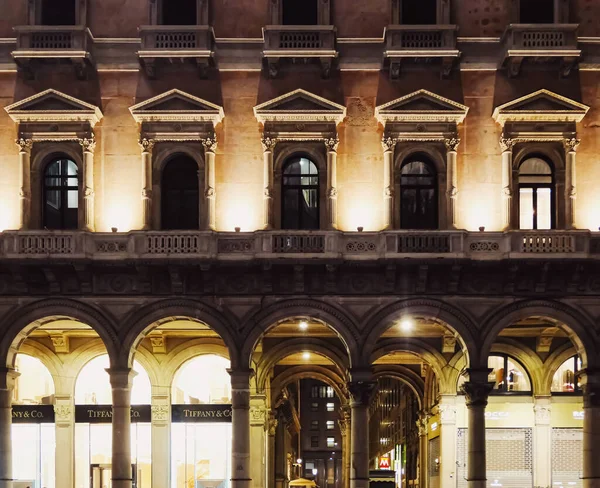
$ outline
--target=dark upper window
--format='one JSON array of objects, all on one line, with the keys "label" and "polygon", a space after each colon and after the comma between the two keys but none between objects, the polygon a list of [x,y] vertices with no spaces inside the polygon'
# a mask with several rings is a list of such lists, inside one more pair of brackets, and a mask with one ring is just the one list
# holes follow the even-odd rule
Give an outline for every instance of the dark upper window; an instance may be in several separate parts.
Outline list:
[{"label": "dark upper window", "polygon": [[43,226],[48,229],[77,229],[78,225],[79,192],[78,175],[78,167],[73,161],[65,157],[54,158],[46,167],[44,172],[43,193]]},{"label": "dark upper window", "polygon": [[293,157],[285,163],[283,170],[282,185],[282,229],[310,230],[319,228],[319,174],[316,165],[306,157]]},{"label": "dark upper window", "polygon": [[282,0],[282,17],[283,25],[318,25],[318,0]]},{"label": "dark upper window", "polygon": [[551,388],[551,393],[581,393],[581,387],[578,373],[582,368],[580,356],[573,356],[564,362],[557,370],[553,377]]},{"label": "dark upper window", "polygon": [[169,230],[191,230],[199,228],[199,193],[198,166],[196,162],[188,156],[180,155],[169,161],[163,170],[161,191],[162,207],[162,229]]},{"label": "dark upper window", "polygon": [[314,447],[319,447],[319,437],[317,436],[311,436],[311,447],[316,448]]},{"label": "dark upper window", "polygon": [[75,0],[42,0],[41,5],[41,24],[46,26],[59,25],[76,25],[76,11]]},{"label": "dark upper window", "polygon": [[438,229],[438,223],[436,174],[433,165],[422,158],[418,158],[404,163],[401,169],[400,222],[402,229]]},{"label": "dark upper window", "polygon": [[520,23],[525,24],[533,24],[554,23],[554,0],[520,0]]},{"label": "dark upper window", "polygon": [[162,25],[197,25],[197,0],[163,0],[162,5]]},{"label": "dark upper window", "polygon": [[402,24],[409,25],[420,25],[437,24],[437,0],[402,0],[402,9],[401,16]]},{"label": "dark upper window", "polygon": [[550,163],[541,157],[535,156],[530,156],[519,166],[519,225],[520,229],[551,229],[555,227],[555,205],[554,192],[553,188],[554,184],[553,172]]}]

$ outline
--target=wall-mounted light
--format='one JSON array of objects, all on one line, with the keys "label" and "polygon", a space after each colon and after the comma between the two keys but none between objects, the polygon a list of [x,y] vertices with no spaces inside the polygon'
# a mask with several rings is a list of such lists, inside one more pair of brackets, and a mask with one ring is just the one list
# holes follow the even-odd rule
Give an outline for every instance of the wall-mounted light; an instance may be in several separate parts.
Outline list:
[{"label": "wall-mounted light", "polygon": [[358,233],[359,232],[363,232],[364,228],[365,227],[359,226],[357,228]]},{"label": "wall-mounted light", "polygon": [[414,322],[411,318],[407,317],[403,318],[400,322],[400,326],[401,330],[407,332],[411,331],[414,327]]},{"label": "wall-mounted light", "polygon": [[308,328],[308,323],[305,321],[301,321],[299,324],[299,329],[302,331],[306,331]]},{"label": "wall-mounted light", "polygon": [[305,360],[309,360],[311,356],[310,353],[311,352],[305,352],[302,354],[302,358]]},{"label": "wall-mounted light", "polygon": [[116,227],[111,227],[111,231],[114,233],[118,232],[118,228]]},{"label": "wall-mounted light", "polygon": [[239,233],[241,230],[241,228],[239,227],[235,227],[234,229],[236,233]]},{"label": "wall-mounted light", "polygon": [[480,226],[479,229],[480,232],[484,232],[485,230],[485,226]]}]

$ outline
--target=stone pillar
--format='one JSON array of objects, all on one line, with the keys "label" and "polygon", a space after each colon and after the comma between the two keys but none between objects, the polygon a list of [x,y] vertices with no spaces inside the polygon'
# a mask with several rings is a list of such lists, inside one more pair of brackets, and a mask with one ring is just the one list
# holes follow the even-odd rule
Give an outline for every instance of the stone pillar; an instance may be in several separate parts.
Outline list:
[{"label": "stone pillar", "polygon": [[206,216],[207,228],[211,230],[216,230],[216,217],[215,164],[216,151],[217,145],[216,134],[211,135],[213,136],[202,141],[205,151],[205,189],[204,194],[206,201]]},{"label": "stone pillar", "polygon": [[486,457],[485,424],[485,409],[487,405],[488,397],[493,388],[493,383],[488,382],[488,376],[491,370],[487,368],[482,369],[468,369],[469,381],[464,384],[462,388],[466,398],[466,405],[468,409],[468,469],[467,476],[468,488],[486,488]]},{"label": "stone pillar", "polygon": [[342,468],[343,488],[350,488],[350,460],[351,438],[350,434],[351,430],[351,415],[349,406],[344,405],[341,410],[342,417],[338,422],[342,439]]},{"label": "stone pillar", "polygon": [[0,488],[12,488],[13,484],[12,469],[12,441],[11,437],[12,419],[12,402],[14,383],[19,374],[15,371],[4,367],[0,369]]},{"label": "stone pillar", "polygon": [[327,225],[327,230],[333,230],[337,229],[337,197],[338,193],[337,186],[337,149],[339,142],[339,138],[337,137],[324,140],[327,150],[327,199],[328,203],[327,210],[328,210]]},{"label": "stone pillar", "polygon": [[512,169],[512,152],[515,142],[513,139],[502,137],[500,140],[500,145],[502,152],[502,173],[501,177],[502,181],[502,196],[503,200],[502,205],[502,225],[504,231],[509,230],[513,228],[512,217],[512,204],[513,192]]},{"label": "stone pillar", "polygon": [[232,390],[232,471],[231,488],[250,488],[252,483],[250,475],[251,471],[250,460],[250,379],[253,372],[250,370],[230,370]]},{"label": "stone pillar", "polygon": [[419,471],[418,475],[419,481],[418,488],[424,488],[428,487],[428,468],[429,464],[428,459],[428,423],[430,416],[429,412],[424,411],[420,411],[417,423],[419,439]]},{"label": "stone pillar", "polygon": [[456,395],[446,395],[442,394],[439,401],[440,447],[440,487],[451,486],[456,486],[457,481],[456,468],[456,445],[457,437],[456,420],[457,414],[456,399]]},{"label": "stone pillar", "polygon": [[444,140],[447,150],[447,169],[446,180],[447,188],[446,195],[447,217],[447,227],[450,229],[457,229],[457,212],[456,203],[458,192],[457,159],[457,149],[460,143],[460,138],[448,138]]},{"label": "stone pillar", "polygon": [[566,156],[565,185],[565,229],[573,229],[577,228],[576,221],[576,149],[580,143],[579,139],[573,138],[571,139],[564,139],[564,144]]},{"label": "stone pillar", "polygon": [[351,401],[351,455],[350,488],[369,488],[369,406],[372,394],[376,386],[375,382],[367,380],[358,380],[354,379],[348,385]]},{"label": "stone pillar", "polygon": [[278,427],[278,421],[276,411],[270,411],[266,427],[268,436],[267,451],[267,488],[275,488],[275,473],[276,451],[275,438]]},{"label": "stone pillar", "polygon": [[551,415],[551,396],[536,396],[534,399],[535,426],[533,434],[534,470],[534,486],[539,487],[547,487],[551,486],[551,446],[552,442]]},{"label": "stone pillar", "polygon": [[83,149],[83,177],[84,183],[83,187],[84,191],[84,205],[83,209],[84,217],[84,229],[90,232],[94,232],[95,228],[94,197],[94,152],[96,144],[93,134],[90,138],[85,138],[78,140]]},{"label": "stone pillar", "polygon": [[74,486],[74,432],[75,428],[74,409],[74,401],[72,395],[56,395],[54,408],[55,416],[55,437],[56,445],[61,447],[55,451],[55,472],[56,486],[71,488]]},{"label": "stone pillar", "polygon": [[170,455],[171,433],[170,428],[171,410],[170,387],[162,386],[152,386],[151,423],[152,483],[152,488],[170,488]]},{"label": "stone pillar", "polygon": [[582,377],[583,383],[584,416],[583,437],[583,488],[600,488],[600,370],[593,371],[586,368],[583,373]]},{"label": "stone pillar", "polygon": [[273,199],[274,195],[273,180],[274,171],[273,160],[274,149],[278,140],[264,134],[261,141],[263,149],[263,228],[266,230],[274,228],[274,212]]},{"label": "stone pillar", "polygon": [[132,488],[131,451],[131,390],[132,382],[135,372],[129,368],[109,368],[107,371],[110,377],[110,381],[112,388],[113,410],[112,421],[112,488]]},{"label": "stone pillar", "polygon": [[280,410],[277,413],[277,418],[276,433],[274,442],[275,450],[275,461],[274,480],[276,488],[286,488],[289,480],[288,476],[287,463],[286,432],[286,422],[285,417]]},{"label": "stone pillar", "polygon": [[143,225],[142,230],[152,230],[152,153],[155,141],[151,139],[142,138],[139,143],[141,149],[142,189],[141,193],[142,203],[142,221]]},{"label": "stone pillar", "polygon": [[266,446],[267,442],[266,438],[267,420],[266,395],[256,395],[250,396],[250,476],[252,480],[252,486],[255,488],[265,488],[266,484]]},{"label": "stone pillar", "polygon": [[19,222],[19,229],[24,230],[28,229],[30,225],[31,193],[31,185],[30,181],[31,167],[30,165],[31,151],[33,144],[32,140],[20,138],[15,141],[19,149]]},{"label": "stone pillar", "polygon": [[381,142],[383,149],[383,181],[384,195],[383,218],[383,226],[384,230],[389,230],[393,228],[393,198],[394,194],[393,171],[393,165],[394,149],[398,140],[384,135]]}]

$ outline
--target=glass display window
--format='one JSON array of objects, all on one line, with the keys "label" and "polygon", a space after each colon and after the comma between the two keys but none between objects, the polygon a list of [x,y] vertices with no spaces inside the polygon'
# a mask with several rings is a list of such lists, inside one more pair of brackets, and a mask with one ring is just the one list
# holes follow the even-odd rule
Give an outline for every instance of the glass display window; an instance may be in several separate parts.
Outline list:
[{"label": "glass display window", "polygon": [[581,387],[579,373],[582,367],[580,356],[573,356],[567,360],[558,368],[553,377],[551,388],[551,393],[566,393],[581,394]]}]

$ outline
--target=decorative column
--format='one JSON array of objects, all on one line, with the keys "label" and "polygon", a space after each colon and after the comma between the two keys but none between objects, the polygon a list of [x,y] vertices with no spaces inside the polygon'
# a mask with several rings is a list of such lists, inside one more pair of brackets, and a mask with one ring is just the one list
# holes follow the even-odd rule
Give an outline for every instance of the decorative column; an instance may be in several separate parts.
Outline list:
[{"label": "decorative column", "polygon": [[329,230],[333,230],[337,229],[337,197],[338,193],[337,186],[337,149],[339,142],[337,134],[334,138],[325,139],[324,143],[327,149],[327,187],[328,209],[328,219],[327,226]]},{"label": "decorative column", "polygon": [[131,392],[132,380],[136,373],[130,368],[110,368],[106,370],[109,373],[112,390],[112,470],[112,488],[132,488],[131,443]]},{"label": "decorative column", "polygon": [[268,434],[267,453],[267,488],[275,488],[275,471],[276,449],[275,438],[278,427],[278,420],[276,416],[277,415],[276,411],[271,410],[269,413],[269,417],[267,421],[266,429]]},{"label": "decorative column", "polygon": [[425,411],[420,411],[417,423],[419,439],[419,485],[418,483],[419,488],[424,488],[428,487],[428,465],[429,467],[428,458],[428,422],[431,415]]},{"label": "decorative column", "polygon": [[266,396],[257,394],[250,397],[250,476],[252,480],[252,486],[255,488],[265,488],[266,484],[266,472],[265,468],[266,464],[266,435],[267,419]]},{"label": "decorative column", "polygon": [[231,488],[250,488],[252,481],[250,475],[251,471],[250,460],[250,379],[253,373],[253,370],[230,370],[232,393],[232,460],[231,464],[232,470]]},{"label": "decorative column", "polygon": [[351,417],[350,408],[346,405],[344,405],[341,410],[343,418],[338,421],[342,438],[342,470],[343,484],[344,488],[350,488],[350,460],[351,438],[350,434],[351,428]]},{"label": "decorative column", "polygon": [[31,151],[34,142],[30,139],[25,139],[21,138],[16,140],[16,143],[19,149],[19,197],[20,201],[19,206],[19,229],[24,230],[28,229],[30,225],[31,193],[31,186],[30,179],[31,167],[30,165]]},{"label": "decorative column", "polygon": [[142,221],[143,225],[142,230],[151,230],[152,226],[152,152],[156,140],[143,138],[138,142],[141,149],[142,157],[141,164],[142,162],[142,190],[141,194],[142,202]]},{"label": "decorative column", "polygon": [[457,229],[457,212],[456,203],[458,192],[457,159],[457,150],[460,143],[460,138],[448,138],[444,140],[447,150],[447,171],[446,180],[447,188],[446,195],[447,217],[447,227],[450,229]]},{"label": "decorative column", "polygon": [[14,370],[5,367],[0,369],[0,488],[12,488],[13,484],[12,469],[12,441],[11,437],[12,417],[12,402],[13,390],[18,373]]},{"label": "decorative column", "polygon": [[388,230],[393,228],[393,199],[394,195],[393,176],[393,165],[394,149],[397,143],[397,139],[384,135],[381,142],[383,149],[383,179],[384,195],[383,222],[384,230]]},{"label": "decorative column", "polygon": [[93,133],[90,138],[85,138],[78,140],[83,149],[83,167],[84,189],[84,230],[93,232],[95,227],[94,212],[94,152],[96,144]]},{"label": "decorative column", "polygon": [[369,488],[369,406],[372,394],[376,386],[375,382],[367,380],[354,380],[348,384],[348,390],[350,394],[351,416],[351,458],[350,481],[350,488]]},{"label": "decorative column", "polygon": [[286,438],[286,421],[285,416],[281,410],[277,410],[277,415],[276,434],[274,442],[275,448],[275,464],[274,479],[276,488],[283,488],[287,487],[287,482],[289,481],[287,465],[288,461],[287,456],[288,452]]},{"label": "decorative column", "polygon": [[583,488],[600,488],[600,382],[600,370],[593,370],[585,369],[582,375],[583,385],[584,415],[583,438]]},{"label": "decorative column", "polygon": [[165,386],[152,386],[151,411],[151,441],[152,463],[152,486],[158,488],[169,488],[170,484],[169,474],[170,470],[170,451],[171,437],[170,427],[171,411],[170,388]]},{"label": "decorative column", "polygon": [[441,394],[438,406],[440,421],[440,464],[439,468],[440,480],[439,486],[443,487],[448,486],[456,486],[456,445],[457,437],[456,420],[457,416],[456,395]]},{"label": "decorative column", "polygon": [[213,134],[212,137],[202,140],[205,151],[205,190],[204,194],[206,199],[206,216],[208,229],[212,230],[216,230],[216,209],[215,202],[216,198],[215,183],[215,154],[217,146],[216,134]]},{"label": "decorative column", "polygon": [[74,401],[72,396],[68,394],[62,395],[56,394],[54,408],[55,416],[55,442],[60,448],[55,450],[55,466],[56,486],[60,486],[66,488],[74,486],[74,432],[75,428],[74,409]]},{"label": "decorative column", "polygon": [[576,229],[576,150],[581,140],[574,138],[563,140],[565,149],[566,157],[565,184],[565,225],[566,229]]},{"label": "decorative column", "polygon": [[265,134],[263,134],[261,141],[263,149],[263,187],[263,229],[270,229],[274,228],[274,214],[273,201],[274,193],[273,182],[274,166],[273,159],[274,149],[277,143],[277,139],[272,138]]},{"label": "decorative column", "polygon": [[485,429],[485,409],[487,405],[489,393],[492,391],[494,383],[488,382],[488,375],[493,370],[486,368],[482,369],[468,369],[469,381],[464,384],[462,389],[466,397],[466,405],[468,409],[468,461],[467,484],[468,488],[486,488],[486,452]]},{"label": "decorative column", "polygon": [[500,140],[500,145],[502,152],[502,196],[503,200],[502,207],[502,224],[503,230],[510,230],[512,227],[512,218],[511,220],[512,210],[513,187],[512,176],[512,150],[515,144],[514,140],[503,136]]},{"label": "decorative column", "polygon": [[535,426],[533,434],[534,470],[534,486],[539,487],[551,487],[551,447],[552,443],[551,414],[551,396],[535,396],[534,403]]}]

